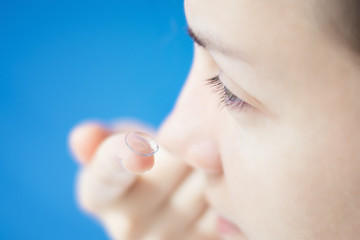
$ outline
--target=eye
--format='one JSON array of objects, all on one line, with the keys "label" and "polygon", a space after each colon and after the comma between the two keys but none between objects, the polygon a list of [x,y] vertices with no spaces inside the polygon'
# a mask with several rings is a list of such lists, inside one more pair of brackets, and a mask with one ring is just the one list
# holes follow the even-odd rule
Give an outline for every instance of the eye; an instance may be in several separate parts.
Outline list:
[{"label": "eye", "polygon": [[209,85],[213,90],[213,92],[219,95],[219,106],[226,106],[228,109],[238,111],[243,111],[248,110],[251,106],[247,103],[232,93],[222,82],[219,75],[216,76],[206,80],[208,86]]}]

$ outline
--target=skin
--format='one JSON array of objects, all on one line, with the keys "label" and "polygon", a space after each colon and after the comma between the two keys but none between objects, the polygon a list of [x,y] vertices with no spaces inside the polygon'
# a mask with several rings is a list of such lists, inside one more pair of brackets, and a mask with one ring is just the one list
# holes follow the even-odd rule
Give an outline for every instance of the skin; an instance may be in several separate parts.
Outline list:
[{"label": "skin", "polygon": [[[157,179],[152,186],[159,185],[168,173],[168,179],[176,178],[176,184],[161,188],[163,199],[152,197],[154,204],[151,221],[137,221],[123,224],[140,226],[142,236],[162,236],[167,239],[216,239],[213,226],[200,232],[198,223],[209,212],[215,212],[232,222],[241,232],[219,236],[224,239],[271,240],[313,240],[358,239],[360,232],[360,105],[358,97],[360,70],[356,55],[327,31],[316,1],[300,1],[278,0],[267,1],[231,0],[185,0],[185,10],[188,23],[195,33],[205,40],[205,48],[195,43],[195,54],[192,69],[174,108],[157,133],[157,139],[166,153],[156,158],[154,168],[139,178],[129,193],[110,200],[118,204],[104,204],[108,210],[96,210],[94,197],[84,196],[90,204],[85,209],[102,219],[105,212],[117,213],[131,220],[135,213],[130,211],[125,199],[147,194],[145,188],[140,188],[150,179]],[[203,81],[220,73],[222,81],[231,92],[250,105],[245,109],[218,108],[219,97]],[[184,219],[159,206],[159,202],[172,202],[178,191],[182,202],[171,209],[191,209],[194,216],[185,218],[188,224],[184,227],[180,224]],[[102,220],[106,229],[120,221],[121,217],[113,217],[112,220]],[[111,237],[118,239],[135,239],[121,233],[113,233],[109,230]],[[205,177],[204,185],[198,184],[198,189],[191,189],[188,178],[195,185],[201,181],[197,174]],[[94,146],[95,136],[76,141]],[[171,218],[178,226],[170,226],[162,220]],[[87,177],[84,181],[99,181],[101,177]],[[215,48],[215,44],[227,49],[225,54]],[[187,231],[171,235],[178,227]],[[78,157],[85,154],[76,153],[78,147],[71,145]],[[97,135],[98,145],[104,144]],[[83,185],[78,191],[91,187]],[[146,165],[146,170],[152,168],[152,164]],[[127,155],[125,162],[134,157]],[[206,196],[203,201],[197,194]],[[141,205],[138,199],[133,205]],[[97,162],[96,158],[87,162]],[[202,201],[209,203],[204,207]]]}]

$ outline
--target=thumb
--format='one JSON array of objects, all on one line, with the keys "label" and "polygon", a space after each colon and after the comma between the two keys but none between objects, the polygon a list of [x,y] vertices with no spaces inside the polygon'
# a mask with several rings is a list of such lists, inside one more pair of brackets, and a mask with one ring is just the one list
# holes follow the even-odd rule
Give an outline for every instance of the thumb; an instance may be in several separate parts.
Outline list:
[{"label": "thumb", "polygon": [[68,144],[72,153],[77,160],[81,163],[89,163],[99,145],[111,134],[111,131],[109,130],[99,122],[86,122],[81,124],[80,124],[73,128],[70,133],[68,139]]}]

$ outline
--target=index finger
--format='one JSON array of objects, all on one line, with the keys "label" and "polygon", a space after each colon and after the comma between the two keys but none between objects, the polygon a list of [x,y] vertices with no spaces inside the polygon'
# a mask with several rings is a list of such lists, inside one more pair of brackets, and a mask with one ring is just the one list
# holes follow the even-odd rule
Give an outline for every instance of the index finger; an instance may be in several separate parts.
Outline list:
[{"label": "index finger", "polygon": [[100,146],[96,152],[94,157],[90,163],[84,166],[79,175],[78,182],[78,198],[82,207],[89,212],[95,213],[107,206],[113,201],[123,194],[133,183],[136,179],[136,173],[140,173],[150,169],[154,163],[154,156],[141,156],[132,151],[125,143],[125,133],[119,133],[108,137]]}]

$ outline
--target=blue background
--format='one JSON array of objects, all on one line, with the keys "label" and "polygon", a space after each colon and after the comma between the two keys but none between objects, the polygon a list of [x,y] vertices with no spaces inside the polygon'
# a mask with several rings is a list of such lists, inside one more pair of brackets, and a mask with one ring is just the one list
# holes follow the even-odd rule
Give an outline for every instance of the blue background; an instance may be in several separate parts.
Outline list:
[{"label": "blue background", "polygon": [[146,122],[157,127],[171,109],[190,67],[192,55],[192,43],[185,33],[186,23],[183,10],[183,1],[177,0],[79,1],[8,1],[0,0],[0,7],[0,191],[0,239],[107,239],[104,231],[96,221],[85,214],[78,208],[74,193],[74,183],[78,166],[71,158],[67,144],[68,131],[79,122],[88,119],[96,119],[107,122],[117,118],[132,117]]}]

